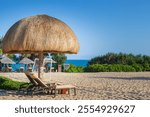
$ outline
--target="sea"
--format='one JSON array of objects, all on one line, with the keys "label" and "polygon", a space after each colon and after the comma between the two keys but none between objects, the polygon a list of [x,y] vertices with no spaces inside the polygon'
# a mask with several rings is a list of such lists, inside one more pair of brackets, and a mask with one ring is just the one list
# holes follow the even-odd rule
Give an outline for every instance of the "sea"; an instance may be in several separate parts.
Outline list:
[{"label": "sea", "polygon": [[76,66],[80,66],[85,67],[87,66],[89,60],[66,60],[65,64],[72,64]]},{"label": "sea", "polygon": [[[87,66],[89,60],[67,60],[66,59],[65,64],[72,64],[76,66],[80,66],[85,67]],[[24,67],[25,71],[27,68],[27,66],[23,64],[16,64],[18,63],[12,65],[13,72],[14,71],[18,71],[20,67]]]}]

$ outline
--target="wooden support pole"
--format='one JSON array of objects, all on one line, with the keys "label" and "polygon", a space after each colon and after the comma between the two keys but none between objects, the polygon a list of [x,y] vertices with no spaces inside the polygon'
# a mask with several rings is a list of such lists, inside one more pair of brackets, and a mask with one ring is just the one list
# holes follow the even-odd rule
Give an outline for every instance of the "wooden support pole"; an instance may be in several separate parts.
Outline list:
[{"label": "wooden support pole", "polygon": [[43,53],[39,53],[39,62],[38,73],[38,77],[41,78],[41,74],[43,71],[41,70],[44,70],[40,68],[43,67]]}]

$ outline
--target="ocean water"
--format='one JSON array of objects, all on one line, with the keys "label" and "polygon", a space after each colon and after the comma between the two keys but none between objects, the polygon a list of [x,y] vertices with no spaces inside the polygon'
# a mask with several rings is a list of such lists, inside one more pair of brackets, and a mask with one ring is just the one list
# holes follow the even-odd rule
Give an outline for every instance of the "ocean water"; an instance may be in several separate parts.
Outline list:
[{"label": "ocean water", "polygon": [[87,65],[89,60],[66,60],[66,62],[64,63],[69,64],[73,64],[73,65],[86,67]]},{"label": "ocean water", "polygon": [[[89,60],[66,60],[65,64],[72,64],[76,66],[81,66],[86,67],[88,63]],[[25,71],[27,68],[28,67],[23,64],[14,64],[12,65],[12,69],[13,71],[17,71],[21,68],[19,67],[24,67]],[[4,67],[3,65],[2,70]]]}]

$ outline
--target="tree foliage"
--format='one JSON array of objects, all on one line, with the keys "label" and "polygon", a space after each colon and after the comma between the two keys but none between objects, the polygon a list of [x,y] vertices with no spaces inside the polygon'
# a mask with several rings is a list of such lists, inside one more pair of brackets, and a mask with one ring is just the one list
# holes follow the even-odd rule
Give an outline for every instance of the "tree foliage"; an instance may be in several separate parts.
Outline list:
[{"label": "tree foliage", "polygon": [[8,54],[7,57],[15,61],[17,60],[17,56],[14,54]]},{"label": "tree foliage", "polygon": [[107,53],[106,55],[98,56],[91,59],[88,64],[90,65],[95,64],[121,64],[128,65],[139,64],[143,64],[141,65],[146,64],[150,64],[150,56],[144,55],[139,54],[139,55],[128,54],[122,53],[116,54],[118,53]]},{"label": "tree foliage", "polygon": [[72,72],[70,73],[74,72],[72,73],[84,72],[84,67],[78,66],[76,66],[72,64],[71,63],[69,69],[65,70],[65,72]]},{"label": "tree foliage", "polygon": [[140,71],[140,69],[138,69],[136,70],[133,66],[129,65],[115,64],[94,64],[92,65],[91,65],[85,68],[84,71],[87,72],[131,72]]},{"label": "tree foliage", "polygon": [[86,72],[104,72],[102,71],[107,72],[108,70],[108,72],[112,71],[110,72],[117,71],[115,72],[125,71],[123,72],[130,71],[137,71],[135,72],[144,71],[150,71],[150,56],[144,55],[140,55],[142,54],[137,55],[121,53],[117,54],[118,53],[107,53],[107,54],[100,56],[95,57],[90,60],[87,67],[85,69]]},{"label": "tree foliage", "polygon": [[[58,69],[58,65],[60,65],[64,64],[67,59],[67,55],[66,57],[65,54],[59,53],[52,53],[51,55],[53,60],[57,62],[57,63],[53,65],[55,69]],[[62,68],[63,71],[63,66],[61,66]]]},{"label": "tree foliage", "polygon": [[66,61],[67,57],[67,56],[64,55],[66,54],[63,54],[59,53],[61,54],[56,53],[52,53],[54,54],[51,54],[53,60],[57,62],[57,64],[62,64]]},{"label": "tree foliage", "polygon": [[2,49],[0,49],[0,54],[3,54]]}]

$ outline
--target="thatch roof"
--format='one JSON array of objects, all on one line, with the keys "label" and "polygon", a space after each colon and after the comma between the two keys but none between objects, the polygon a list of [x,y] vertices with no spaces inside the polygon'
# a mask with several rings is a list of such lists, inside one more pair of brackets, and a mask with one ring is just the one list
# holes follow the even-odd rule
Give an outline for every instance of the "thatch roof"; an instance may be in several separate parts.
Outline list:
[{"label": "thatch roof", "polygon": [[56,53],[54,52],[63,53],[78,53],[79,49],[79,44],[77,39],[75,35],[69,26],[68,26],[63,22],[55,18],[45,15],[36,15],[38,16],[33,16],[22,19],[15,23],[8,31],[5,36],[3,40],[3,46],[2,44],[3,52],[6,53],[37,53],[41,52],[48,53],[46,52]]},{"label": "thatch roof", "polygon": [[34,62],[26,57],[24,58],[18,63],[23,64],[33,64]]},{"label": "thatch roof", "polygon": [[15,62],[14,62],[9,58],[5,56],[5,58],[4,56],[1,60],[0,59],[1,63],[6,64],[15,64]]}]

